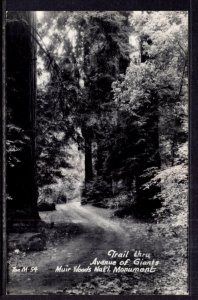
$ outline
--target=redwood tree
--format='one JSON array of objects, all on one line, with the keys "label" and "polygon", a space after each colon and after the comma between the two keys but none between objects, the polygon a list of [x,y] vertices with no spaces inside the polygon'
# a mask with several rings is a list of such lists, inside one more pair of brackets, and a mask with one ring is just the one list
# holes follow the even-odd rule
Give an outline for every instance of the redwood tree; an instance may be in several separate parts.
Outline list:
[{"label": "redwood tree", "polygon": [[8,12],[7,16],[6,39],[7,97],[7,183],[8,205],[8,218],[10,217],[12,222],[26,220],[35,220],[39,218],[37,210],[37,190],[35,182],[35,116],[36,94],[36,54],[35,31],[35,12]]}]

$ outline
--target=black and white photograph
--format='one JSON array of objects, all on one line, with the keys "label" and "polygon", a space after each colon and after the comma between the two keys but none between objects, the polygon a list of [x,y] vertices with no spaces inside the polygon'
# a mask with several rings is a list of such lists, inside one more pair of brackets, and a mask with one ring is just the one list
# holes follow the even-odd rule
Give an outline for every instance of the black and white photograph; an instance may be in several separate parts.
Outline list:
[{"label": "black and white photograph", "polygon": [[188,52],[189,26],[188,11],[6,11],[6,160],[7,252],[7,295],[189,295],[188,247],[189,211],[188,163],[189,113],[189,56]]}]

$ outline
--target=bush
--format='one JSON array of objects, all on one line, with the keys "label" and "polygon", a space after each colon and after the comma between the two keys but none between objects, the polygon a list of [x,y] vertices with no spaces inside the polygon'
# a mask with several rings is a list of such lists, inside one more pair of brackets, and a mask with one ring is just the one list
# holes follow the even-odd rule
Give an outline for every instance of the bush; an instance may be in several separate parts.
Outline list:
[{"label": "bush", "polygon": [[98,177],[95,181],[90,182],[89,185],[87,185],[83,192],[82,204],[85,204],[90,203],[93,205],[101,207],[107,207],[107,200],[106,198],[112,197],[112,190],[111,185],[102,179],[102,177]]}]

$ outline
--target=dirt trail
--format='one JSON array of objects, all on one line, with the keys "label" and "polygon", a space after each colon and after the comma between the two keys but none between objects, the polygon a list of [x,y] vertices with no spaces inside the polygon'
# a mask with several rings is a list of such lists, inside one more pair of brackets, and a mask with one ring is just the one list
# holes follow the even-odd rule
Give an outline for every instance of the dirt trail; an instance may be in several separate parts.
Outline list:
[{"label": "dirt trail", "polygon": [[[8,294],[46,294],[64,291],[69,293],[70,290],[83,282],[88,282],[98,275],[103,277],[107,275],[103,273],[85,273],[87,272],[75,273],[70,271],[65,273],[59,273],[55,272],[57,266],[69,266],[72,270],[74,266],[81,265],[82,268],[87,268],[96,257],[100,260],[110,260],[107,254],[108,251],[113,249],[119,252],[128,251],[132,251],[136,249],[149,250],[152,252],[153,244],[145,234],[144,228],[145,224],[134,224],[131,219],[130,222],[111,217],[112,211],[106,209],[98,208],[87,205],[82,207],[79,201],[73,201],[72,203],[57,205],[56,211],[50,212],[44,212],[40,214],[42,219],[46,222],[54,222],[54,228],[64,228],[64,223],[68,224],[72,224],[80,228],[81,232],[77,234],[72,234],[68,237],[67,230],[63,230],[61,239],[57,239],[54,243],[48,245],[47,249],[39,252],[19,253],[15,258],[15,263],[18,267],[27,266],[38,266],[38,273],[9,273],[9,277]],[[115,274],[108,274],[109,281],[114,280],[116,276]]]}]

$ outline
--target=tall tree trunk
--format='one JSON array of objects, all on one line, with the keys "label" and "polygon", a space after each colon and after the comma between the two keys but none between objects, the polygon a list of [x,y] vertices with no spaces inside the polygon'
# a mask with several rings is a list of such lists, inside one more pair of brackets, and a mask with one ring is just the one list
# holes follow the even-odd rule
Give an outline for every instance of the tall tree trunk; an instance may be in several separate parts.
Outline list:
[{"label": "tall tree trunk", "polygon": [[103,175],[103,148],[101,144],[101,142],[99,139],[97,142],[97,162],[96,167],[97,165],[96,169],[97,167],[97,175],[98,177]]},{"label": "tall tree trunk", "polygon": [[91,129],[88,129],[85,124],[85,126],[82,126],[82,134],[84,139],[85,151],[85,192],[86,194],[86,190],[89,186],[89,184],[93,179],[93,165],[92,148],[92,140]]},{"label": "tall tree trunk", "polygon": [[[137,206],[137,211],[142,215],[149,216],[153,213],[155,209],[160,207],[161,203],[160,194],[160,184],[158,185],[151,184],[149,188],[144,189],[144,185],[150,182],[150,181],[155,175],[156,170],[159,170],[161,166],[160,150],[159,143],[159,120],[158,97],[154,92],[151,96],[151,103],[148,112],[147,121],[144,128],[143,133],[145,140],[144,144],[140,150],[139,148],[137,154],[139,157],[139,161],[138,168],[135,170],[136,176]],[[142,114],[146,113],[145,108]]]},{"label": "tall tree trunk", "polygon": [[92,157],[92,142],[90,137],[86,136],[85,137],[85,184],[88,184],[93,178],[93,174]]},{"label": "tall tree trunk", "polygon": [[36,47],[34,39],[35,17],[35,12],[9,12],[7,17],[6,50],[7,84],[7,96],[8,126],[12,125],[13,129],[9,137],[9,131],[8,136],[17,146],[17,139],[19,142],[22,140],[21,148],[18,152],[17,157],[18,161],[11,168],[8,163],[7,172],[7,186],[8,192],[13,200],[8,202],[8,217],[10,213],[13,221],[17,219],[24,220],[35,220],[39,218],[37,208],[37,192],[35,176],[35,116],[36,94]]},{"label": "tall tree trunk", "polygon": [[[178,118],[176,113],[174,117],[173,128],[172,127],[173,132],[171,144],[171,165],[174,166],[175,160],[175,156],[177,149],[178,137],[177,133],[179,128],[178,127],[177,122]],[[178,94],[175,101],[177,103],[178,100],[179,102],[182,93],[185,77],[186,70],[187,64],[187,56],[184,57],[184,62],[182,74],[180,82]]]}]

